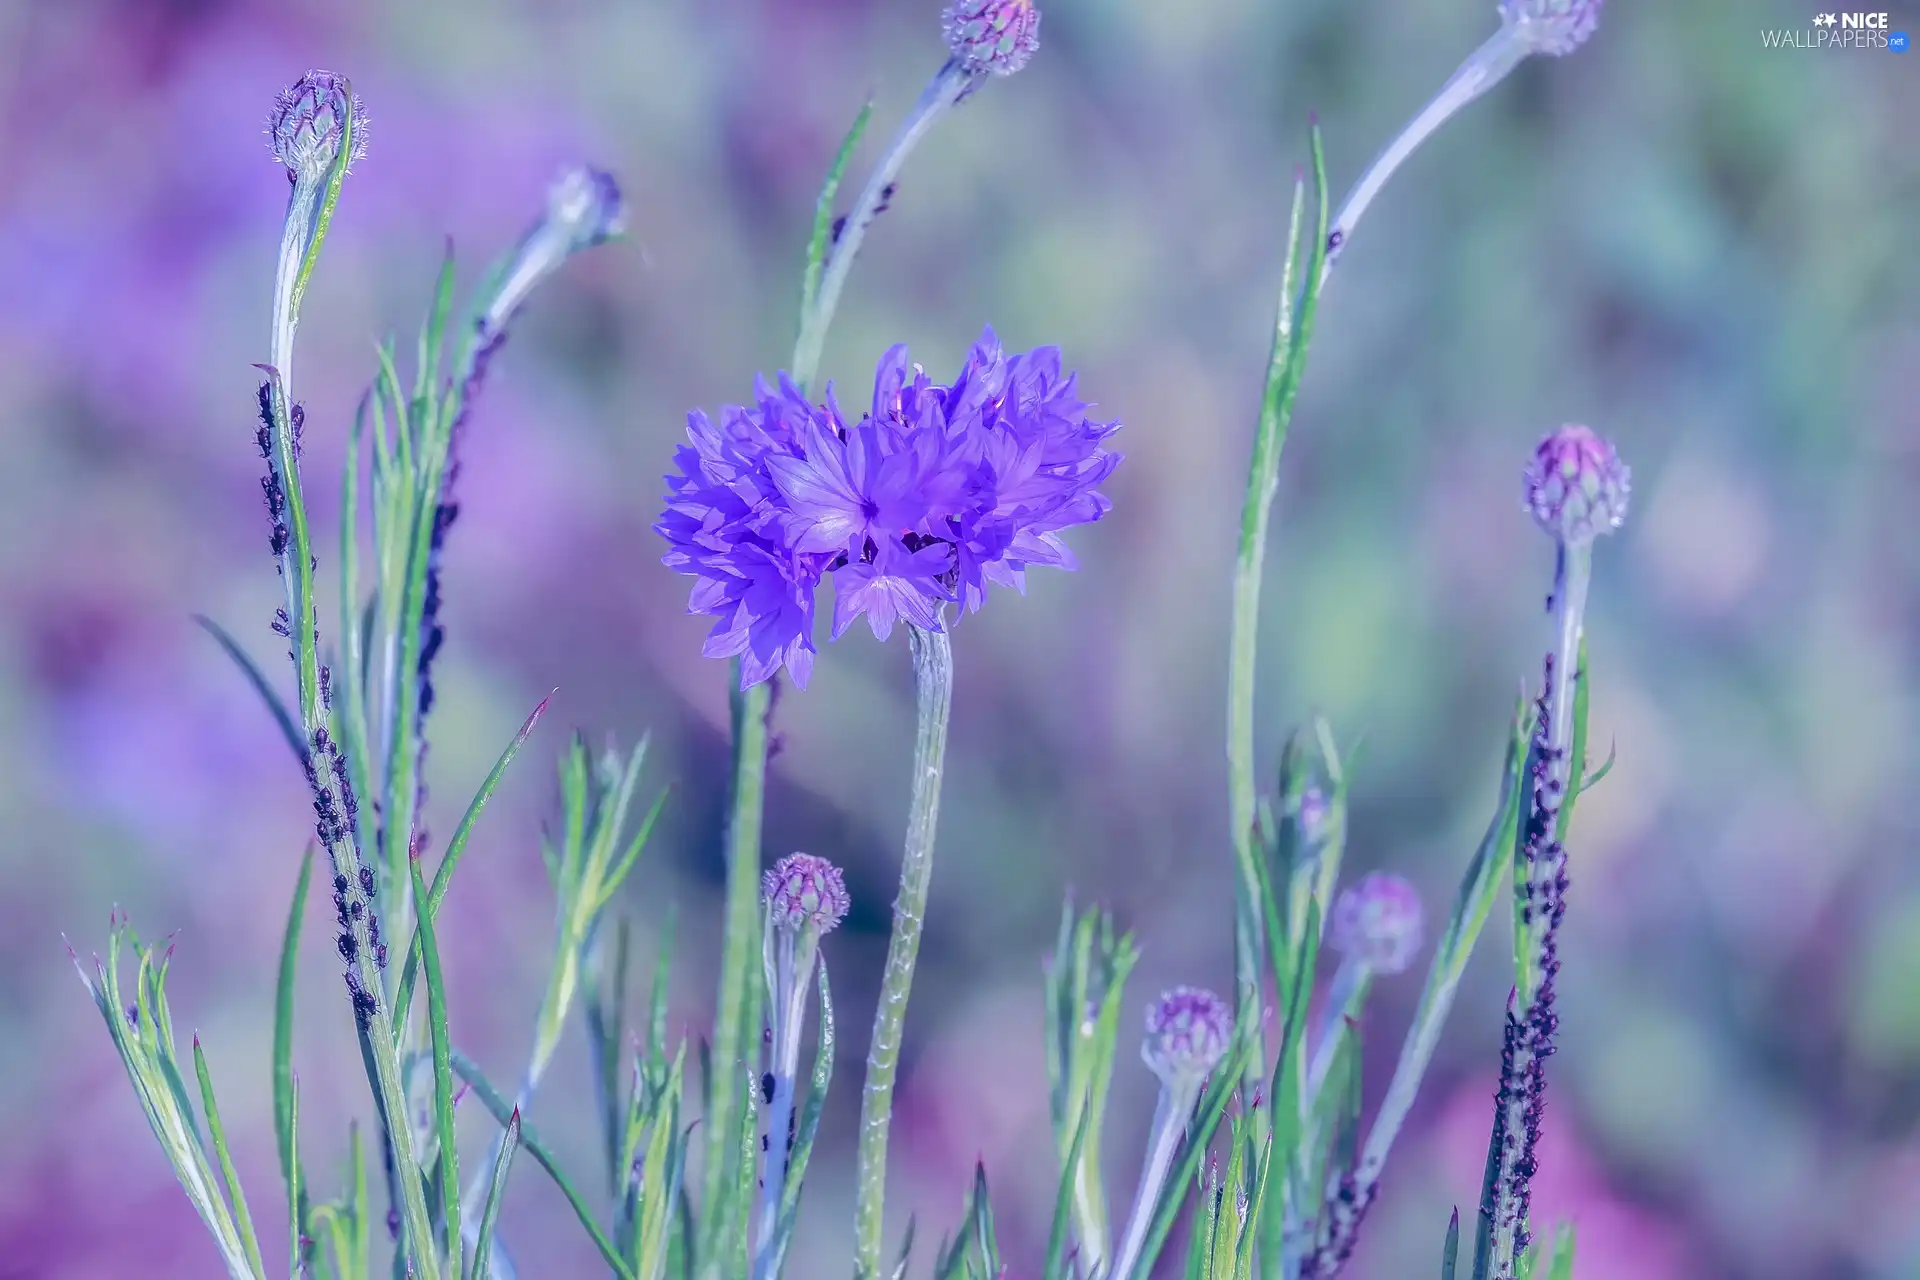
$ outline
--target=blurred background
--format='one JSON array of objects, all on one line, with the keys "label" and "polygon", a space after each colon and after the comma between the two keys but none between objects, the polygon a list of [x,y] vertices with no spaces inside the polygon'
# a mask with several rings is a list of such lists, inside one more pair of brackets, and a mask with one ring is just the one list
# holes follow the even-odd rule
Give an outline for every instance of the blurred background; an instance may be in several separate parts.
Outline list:
[{"label": "blurred background", "polygon": [[[272,967],[310,816],[301,781],[256,697],[189,616],[210,613],[282,676],[251,413],[286,185],[261,132],[274,93],[314,65],[350,74],[373,122],[304,309],[308,476],[328,572],[343,438],[381,336],[413,334],[447,235],[469,281],[538,213],[547,181],[577,158],[613,169],[629,194],[632,236],[574,262],[540,294],[497,362],[467,439],[463,518],[451,542],[429,819],[444,832],[528,708],[555,688],[554,709],[487,812],[443,918],[456,1040],[500,1079],[525,1059],[551,939],[539,845],[565,732],[653,741],[647,784],[673,793],[624,910],[648,939],[677,911],[674,1027],[704,1026],[714,984],[727,683],[650,528],[686,410],[739,401],[790,352],[800,251],[823,167],[864,97],[878,106],[852,185],[943,57],[936,0],[0,0],[0,1081],[0,1278],[210,1277],[220,1264],[149,1133],[61,941],[96,948],[115,902],[151,937],[175,933],[174,1011],[206,1044],[263,1233],[279,1231],[268,1083]],[[1536,1217],[1578,1221],[1585,1278],[1920,1277],[1920,860],[1915,860],[1920,318],[1920,55],[1762,48],[1762,28],[1810,29],[1811,11],[1770,0],[1615,5],[1576,57],[1535,60],[1444,130],[1389,187],[1341,260],[1284,460],[1262,635],[1261,754],[1318,709],[1356,757],[1349,866],[1401,870],[1442,910],[1489,815],[1515,690],[1538,677],[1552,548],[1519,510],[1518,469],[1540,433],[1570,419],[1610,433],[1635,471],[1632,518],[1599,547],[1590,619],[1596,755],[1618,758],[1575,822],[1561,1016]],[[825,366],[857,405],[882,349],[903,340],[938,377],[988,322],[1015,348],[1058,343],[1103,415],[1125,421],[1111,517],[1072,536],[1082,571],[1042,575],[958,628],[952,766],[896,1127],[890,1213],[937,1236],[984,1158],[1015,1269],[1037,1267],[1053,1196],[1038,981],[1064,891],[1108,903],[1144,946],[1127,1020],[1164,984],[1229,981],[1231,880],[1223,745],[1228,565],[1277,290],[1288,189],[1316,108],[1339,190],[1494,26],[1491,0],[1047,0],[1039,56],[943,122],[915,156],[853,275]],[[859,631],[823,651],[811,688],[780,702],[766,853],[819,852],[847,865],[855,913],[826,947],[842,1012],[841,1062],[791,1273],[844,1275],[854,1113],[904,823],[913,714],[907,656]],[[1509,971],[1496,914],[1350,1275],[1430,1276],[1450,1207],[1476,1201]],[[368,1103],[333,960],[311,931],[299,989],[303,1146],[325,1186]],[[532,1276],[595,1273],[591,1247],[530,1163],[513,1182],[506,1229]],[[577,1168],[597,1167],[579,1039],[558,1060],[532,1116]],[[1116,1200],[1130,1191],[1152,1103],[1151,1076],[1125,1048],[1106,1146]],[[1418,984],[1411,977],[1385,987],[1368,1016],[1370,1098],[1378,1099]]]}]

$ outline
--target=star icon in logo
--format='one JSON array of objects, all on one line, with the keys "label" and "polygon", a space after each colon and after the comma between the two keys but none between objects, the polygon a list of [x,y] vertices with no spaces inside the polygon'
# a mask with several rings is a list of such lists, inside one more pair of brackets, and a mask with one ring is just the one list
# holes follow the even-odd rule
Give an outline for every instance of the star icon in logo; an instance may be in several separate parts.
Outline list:
[{"label": "star icon in logo", "polygon": [[1835,14],[1831,13],[1821,13],[1816,16],[1813,21],[1813,25],[1823,27],[1831,27],[1837,24],[1837,18]]}]

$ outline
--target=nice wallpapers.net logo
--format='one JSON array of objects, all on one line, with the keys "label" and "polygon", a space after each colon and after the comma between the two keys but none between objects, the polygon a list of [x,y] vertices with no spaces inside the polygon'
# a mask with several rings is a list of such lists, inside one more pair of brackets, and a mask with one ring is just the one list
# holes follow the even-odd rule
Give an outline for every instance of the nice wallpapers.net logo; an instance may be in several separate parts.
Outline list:
[{"label": "nice wallpapers.net logo", "polygon": [[1831,49],[1877,49],[1905,53],[1911,45],[1907,31],[1890,29],[1890,14],[1883,12],[1821,12],[1812,16],[1809,26],[1763,29],[1762,42],[1766,48]]}]

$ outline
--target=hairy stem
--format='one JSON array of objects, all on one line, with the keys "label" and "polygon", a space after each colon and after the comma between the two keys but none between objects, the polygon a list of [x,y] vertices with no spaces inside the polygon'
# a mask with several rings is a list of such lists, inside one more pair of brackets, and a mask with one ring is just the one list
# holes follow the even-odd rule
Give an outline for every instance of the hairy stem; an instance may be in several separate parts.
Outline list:
[{"label": "hairy stem", "polygon": [[738,1065],[742,1058],[741,1021],[738,1016],[761,944],[760,869],[765,790],[771,681],[738,690],[738,660],[734,664],[735,691],[732,696],[733,758],[731,802],[725,837],[727,868],[723,964],[715,1026],[708,1114],[704,1211],[712,1215],[725,1195],[738,1146],[738,1137],[723,1120],[733,1115],[742,1084]]},{"label": "hairy stem", "polygon": [[901,870],[901,880],[863,1086],[858,1153],[856,1217],[856,1276],[869,1280],[879,1275],[889,1127],[907,1004],[926,911],[952,696],[953,674],[950,641],[946,632],[909,628],[917,691],[917,726],[911,804]]}]

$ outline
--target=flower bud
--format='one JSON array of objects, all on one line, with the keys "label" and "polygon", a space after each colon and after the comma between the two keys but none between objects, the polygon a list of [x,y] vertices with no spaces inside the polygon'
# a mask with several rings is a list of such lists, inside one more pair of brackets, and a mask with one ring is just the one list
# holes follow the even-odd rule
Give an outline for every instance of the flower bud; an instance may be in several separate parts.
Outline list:
[{"label": "flower bud", "polygon": [[1297,825],[1302,840],[1309,846],[1317,846],[1326,835],[1331,815],[1331,805],[1324,791],[1316,785],[1308,785],[1301,795],[1298,808]]},{"label": "flower bud", "polygon": [[1329,925],[1333,948],[1379,974],[1396,974],[1405,970],[1419,951],[1423,935],[1423,908],[1416,889],[1407,879],[1390,873],[1373,872],[1338,896]]},{"label": "flower bud", "polygon": [[605,171],[580,165],[569,170],[556,181],[548,195],[547,221],[566,238],[571,252],[578,252],[604,242],[623,231],[625,213],[622,195],[614,178]]},{"label": "flower bud", "polygon": [[365,122],[361,101],[351,93],[347,79],[327,71],[313,70],[277,97],[268,125],[274,156],[296,180],[320,181],[338,160],[350,110],[352,121],[352,148],[348,164],[361,158],[365,150]]},{"label": "flower bud", "polygon": [[1205,989],[1182,986],[1167,991],[1148,1009],[1142,1054],[1146,1063],[1168,1088],[1198,1082],[1214,1068],[1225,1053],[1232,1034],[1233,1021],[1231,1008],[1219,996]]},{"label": "flower bud", "polygon": [[1587,40],[1597,27],[1603,0],[1501,0],[1500,13],[1509,29],[1519,36],[1530,52],[1561,56],[1571,53]]},{"label": "flower bud", "polygon": [[1619,459],[1612,445],[1584,425],[1564,425],[1541,441],[1524,473],[1525,507],[1545,531],[1568,546],[1587,546],[1599,535],[1619,527],[1626,515],[1630,490],[1630,470]]},{"label": "flower bud", "polygon": [[965,70],[975,75],[1009,75],[1021,69],[1037,49],[1040,14],[1031,0],[953,0],[943,13],[943,31],[953,56]]},{"label": "flower bud", "polygon": [[545,213],[523,237],[480,321],[483,333],[498,334],[534,289],[572,256],[607,240],[623,231],[624,207],[619,187],[610,173],[590,167],[577,165],[561,175],[549,190]]},{"label": "flower bud", "polygon": [[803,853],[786,856],[763,875],[763,897],[768,909],[770,926],[795,932],[810,923],[823,935],[833,930],[848,912],[850,902],[841,871],[825,859]]}]

